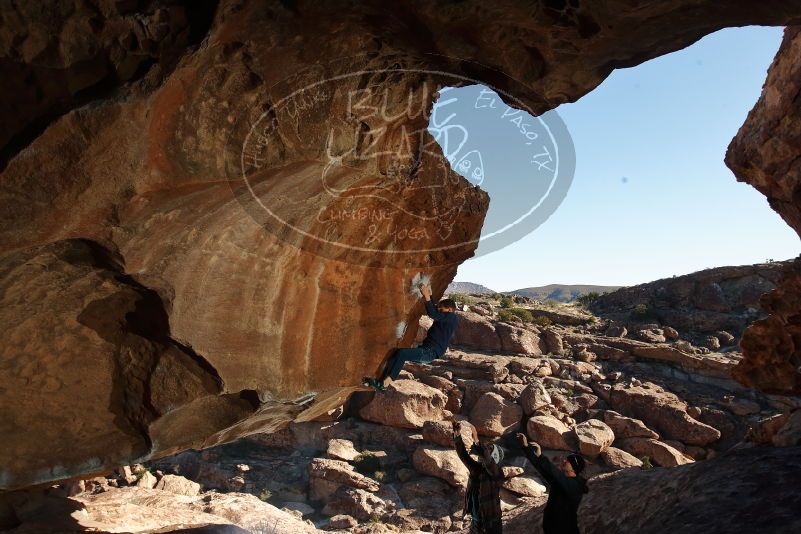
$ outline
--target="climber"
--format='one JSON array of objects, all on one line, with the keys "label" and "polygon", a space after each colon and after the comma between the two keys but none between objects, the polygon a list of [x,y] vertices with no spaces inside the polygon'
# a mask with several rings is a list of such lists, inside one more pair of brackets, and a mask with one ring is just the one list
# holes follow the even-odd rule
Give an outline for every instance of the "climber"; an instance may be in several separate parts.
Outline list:
[{"label": "climber", "polygon": [[458,325],[459,318],[455,313],[457,304],[451,299],[441,299],[435,308],[431,300],[431,286],[420,283],[419,288],[424,300],[427,315],[434,320],[433,325],[428,329],[427,336],[418,348],[401,348],[396,350],[386,364],[382,373],[378,379],[366,377],[364,383],[382,392],[386,387],[388,379],[395,380],[402,369],[405,362],[409,361],[423,363],[427,363],[442,356],[447,350],[450,339]]},{"label": "climber", "polygon": [[[453,439],[457,454],[469,471],[469,477],[464,506],[464,515],[471,515],[471,525],[470,534],[502,534],[502,517],[500,501],[500,491],[504,476],[500,464],[503,459],[502,450],[496,445],[479,441],[476,429],[473,425],[469,425],[471,429],[473,443],[468,453],[462,433],[463,425],[462,421],[455,421],[454,426]],[[470,453],[476,454],[479,459],[474,459]]]},{"label": "climber", "polygon": [[516,437],[526,456],[548,485],[548,499],[543,516],[543,530],[545,534],[578,534],[577,513],[581,498],[587,491],[586,481],[580,475],[585,465],[584,459],[580,455],[570,454],[563,462],[560,469],[554,466],[546,456],[542,455],[541,447],[535,442],[529,443],[524,434],[518,433]]}]

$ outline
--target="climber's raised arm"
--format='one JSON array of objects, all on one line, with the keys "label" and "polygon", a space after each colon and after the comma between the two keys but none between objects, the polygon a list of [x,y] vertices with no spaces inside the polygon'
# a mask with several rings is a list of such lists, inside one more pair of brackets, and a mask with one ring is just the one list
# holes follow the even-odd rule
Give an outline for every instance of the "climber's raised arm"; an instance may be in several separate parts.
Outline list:
[{"label": "climber's raised arm", "polygon": [[424,299],[424,303],[427,315],[434,320],[441,320],[445,318],[445,314],[437,309],[437,308],[431,300],[431,286],[422,284],[419,287]]}]

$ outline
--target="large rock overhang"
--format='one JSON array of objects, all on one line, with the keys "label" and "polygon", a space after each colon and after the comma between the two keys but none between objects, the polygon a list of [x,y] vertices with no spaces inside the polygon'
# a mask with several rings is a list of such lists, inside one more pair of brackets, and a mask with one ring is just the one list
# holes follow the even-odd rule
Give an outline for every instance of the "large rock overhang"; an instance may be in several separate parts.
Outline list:
[{"label": "large rock overhang", "polygon": [[[205,40],[175,57],[176,39],[164,41],[165,54],[150,53],[155,66],[143,75],[113,77],[103,96],[89,102],[65,99],[63,112],[10,161],[0,177],[0,321],[4,334],[0,352],[3,449],[0,453],[0,489],[16,488],[100,472],[122,464],[219,443],[280,426],[300,416],[309,393],[334,403],[365,375],[373,374],[393,348],[410,342],[423,307],[409,285],[417,275],[432,278],[435,295],[440,295],[462,262],[474,253],[489,198],[445,165],[425,126],[439,86],[482,82],[535,115],[582,97],[613,71],[679,49],[720,28],[747,24],[784,25],[801,21],[801,1],[538,2],[404,3],[388,9],[383,2],[274,2],[231,0],[220,2]],[[387,112],[358,115],[347,96],[365,89]],[[24,71],[26,39],[11,39],[5,59]],[[76,24],[57,34],[56,50],[71,50],[84,26]],[[111,11],[96,14],[110,29],[133,15]],[[113,54],[115,39],[100,39],[84,52]],[[59,73],[67,79],[82,63],[61,62]],[[41,33],[40,19],[20,17],[32,34]],[[11,110],[18,92],[11,84],[1,90]],[[159,26],[158,2],[149,5],[156,40]],[[34,109],[20,115],[16,128],[25,129],[27,117],[44,116]],[[4,8],[4,20],[16,20],[13,6]],[[186,30],[179,16],[173,30]],[[370,225],[384,222],[381,233]]]}]

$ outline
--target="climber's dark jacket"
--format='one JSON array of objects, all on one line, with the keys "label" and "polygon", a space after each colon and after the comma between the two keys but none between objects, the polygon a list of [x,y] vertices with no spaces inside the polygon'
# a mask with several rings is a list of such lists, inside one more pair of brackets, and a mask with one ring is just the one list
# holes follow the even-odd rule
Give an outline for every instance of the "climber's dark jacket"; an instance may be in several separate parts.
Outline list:
[{"label": "climber's dark jacket", "polygon": [[579,534],[577,523],[577,511],[583,494],[587,492],[586,482],[581,476],[569,477],[551,463],[549,459],[543,455],[537,456],[533,448],[529,446],[523,448],[528,459],[537,470],[548,485],[548,499],[543,516],[543,530],[545,534]]},{"label": "climber's dark jacket", "polygon": [[437,357],[441,357],[446,351],[450,340],[459,323],[459,319],[457,313],[447,312],[440,312],[430,300],[425,300],[426,314],[434,320],[433,324],[428,330],[427,336],[422,343],[421,347],[431,348],[435,353]]}]

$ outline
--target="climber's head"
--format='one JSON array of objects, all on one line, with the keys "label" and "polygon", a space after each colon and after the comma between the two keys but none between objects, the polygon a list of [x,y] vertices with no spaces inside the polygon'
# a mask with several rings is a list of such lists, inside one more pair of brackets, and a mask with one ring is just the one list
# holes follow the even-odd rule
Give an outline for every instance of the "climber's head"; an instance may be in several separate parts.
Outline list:
[{"label": "climber's head", "polygon": [[580,475],[585,466],[585,460],[579,455],[575,454],[571,454],[563,459],[563,463],[561,466],[562,471],[569,477],[574,477]]},{"label": "climber's head", "polygon": [[456,312],[456,305],[455,301],[449,298],[447,298],[439,301],[437,305],[438,310],[443,313],[448,312]]},{"label": "climber's head", "polygon": [[474,454],[488,462],[492,462],[499,465],[503,461],[504,455],[503,449],[497,445],[487,442],[481,442],[476,440],[471,448],[470,452]]}]

